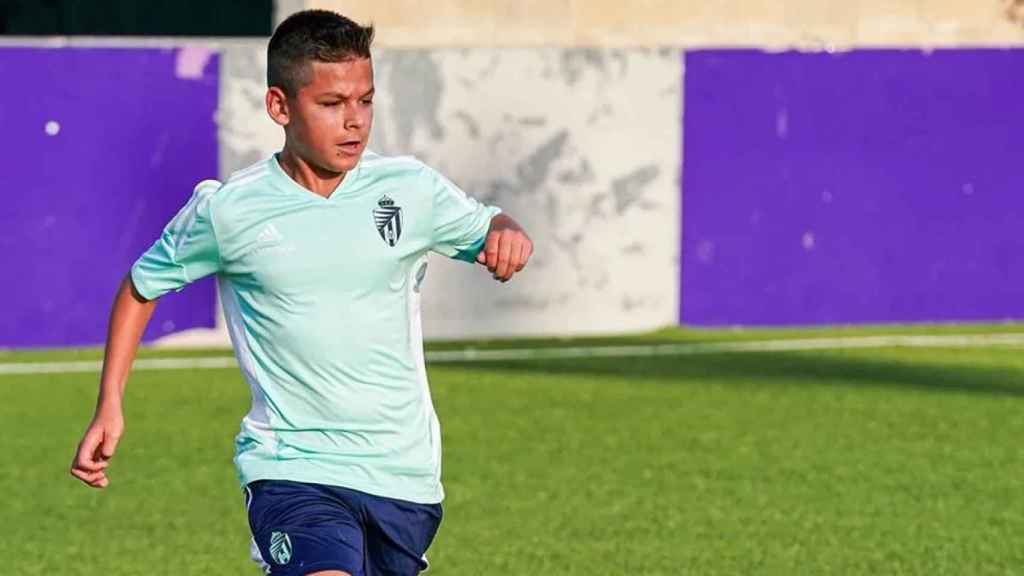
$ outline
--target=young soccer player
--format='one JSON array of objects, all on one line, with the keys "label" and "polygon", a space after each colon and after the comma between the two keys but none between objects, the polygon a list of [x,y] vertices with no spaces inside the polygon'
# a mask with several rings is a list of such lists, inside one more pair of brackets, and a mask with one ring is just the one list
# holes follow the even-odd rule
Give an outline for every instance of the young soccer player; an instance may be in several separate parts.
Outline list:
[{"label": "young soccer player", "polygon": [[220,182],[204,180],[155,244],[133,265],[114,302],[96,411],[74,458],[71,473],[90,486],[104,488],[109,482],[106,471],[124,429],[121,405],[128,374],[143,331],[161,295],[216,273],[228,327],[241,371],[252,390],[252,406],[237,437],[235,463],[243,486],[256,557],[271,575],[414,575],[427,567],[425,555],[441,520],[440,434],[426,379],[420,323],[420,291],[429,251],[485,265],[497,280],[508,281],[527,264],[533,244],[513,219],[472,199],[438,173],[411,157],[387,158],[365,150],[372,123],[373,73],[370,51],[373,31],[331,11],[304,11],[282,22],[269,42],[267,112],[286,132],[284,150]]}]

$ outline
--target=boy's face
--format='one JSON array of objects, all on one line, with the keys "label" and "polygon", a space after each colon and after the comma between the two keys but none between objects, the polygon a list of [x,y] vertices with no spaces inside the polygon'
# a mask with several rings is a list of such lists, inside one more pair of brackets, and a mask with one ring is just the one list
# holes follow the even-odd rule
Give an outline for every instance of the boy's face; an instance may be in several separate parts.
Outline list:
[{"label": "boy's face", "polygon": [[372,124],[373,113],[372,102],[374,91],[372,61],[366,58],[340,62],[311,62],[308,74],[309,81],[298,90],[297,94],[286,98],[276,113],[268,93],[268,108],[274,120],[285,127],[288,144],[295,153],[314,166],[333,173],[344,173],[354,168],[367,144]]}]

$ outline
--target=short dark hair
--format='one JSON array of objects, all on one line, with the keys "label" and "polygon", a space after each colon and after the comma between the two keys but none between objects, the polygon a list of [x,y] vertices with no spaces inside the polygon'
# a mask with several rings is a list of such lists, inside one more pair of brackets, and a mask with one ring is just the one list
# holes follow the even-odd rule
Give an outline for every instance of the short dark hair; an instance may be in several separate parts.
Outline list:
[{"label": "short dark hair", "polygon": [[362,26],[340,14],[324,10],[305,10],[293,14],[279,24],[269,42],[267,76],[268,87],[280,87],[287,95],[295,95],[308,80],[309,64],[314,61],[327,62],[340,62],[371,57],[370,50],[374,35],[374,26]]}]

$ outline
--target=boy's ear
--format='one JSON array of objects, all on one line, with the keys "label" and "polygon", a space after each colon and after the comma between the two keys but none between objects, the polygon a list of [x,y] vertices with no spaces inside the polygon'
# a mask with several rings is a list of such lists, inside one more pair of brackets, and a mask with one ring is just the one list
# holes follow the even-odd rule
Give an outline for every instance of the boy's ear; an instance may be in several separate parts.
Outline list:
[{"label": "boy's ear", "polygon": [[281,126],[285,126],[289,124],[290,117],[287,97],[281,88],[273,86],[268,89],[265,97],[267,113],[275,123]]}]

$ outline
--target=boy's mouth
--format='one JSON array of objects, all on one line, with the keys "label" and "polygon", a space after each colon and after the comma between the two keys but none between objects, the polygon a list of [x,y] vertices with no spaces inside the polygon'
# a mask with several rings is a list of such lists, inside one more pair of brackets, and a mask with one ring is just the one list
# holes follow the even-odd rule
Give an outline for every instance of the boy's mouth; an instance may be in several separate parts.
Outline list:
[{"label": "boy's mouth", "polygon": [[349,141],[342,142],[339,146],[342,150],[349,153],[356,153],[362,144],[361,140],[347,140]]}]

